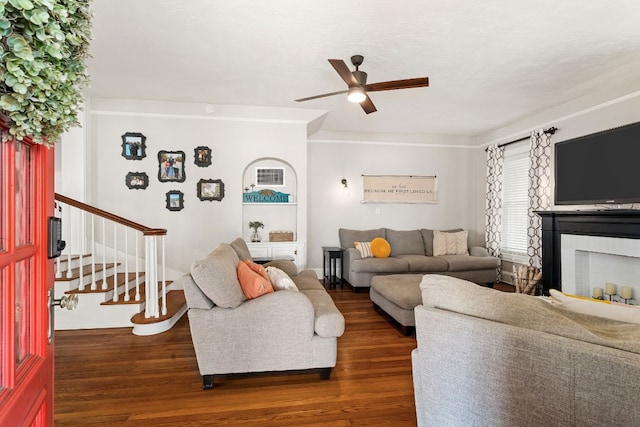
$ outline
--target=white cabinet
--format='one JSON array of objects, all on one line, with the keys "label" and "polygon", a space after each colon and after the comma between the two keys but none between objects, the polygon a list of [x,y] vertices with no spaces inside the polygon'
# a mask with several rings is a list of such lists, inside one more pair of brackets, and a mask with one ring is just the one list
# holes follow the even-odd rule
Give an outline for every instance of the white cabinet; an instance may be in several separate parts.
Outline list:
[{"label": "white cabinet", "polygon": [[300,271],[306,268],[305,242],[293,241],[291,242],[247,242],[247,245],[251,254],[252,258],[265,258],[269,259],[288,258],[293,260],[299,271]]}]

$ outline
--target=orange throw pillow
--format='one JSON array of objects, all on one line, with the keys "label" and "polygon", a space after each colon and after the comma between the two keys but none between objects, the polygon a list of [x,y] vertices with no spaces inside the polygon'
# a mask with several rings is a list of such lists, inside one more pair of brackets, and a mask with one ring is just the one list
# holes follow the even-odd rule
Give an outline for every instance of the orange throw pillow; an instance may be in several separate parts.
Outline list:
[{"label": "orange throw pillow", "polygon": [[272,283],[268,275],[264,266],[260,264],[258,264],[254,262],[249,259],[245,259],[244,261],[251,270],[257,273],[264,278],[271,284],[273,284]]},{"label": "orange throw pillow", "polygon": [[274,292],[271,282],[265,279],[257,273],[251,270],[247,264],[239,261],[237,269],[238,280],[239,280],[242,290],[247,299],[253,299],[268,293]]},{"label": "orange throw pillow", "polygon": [[384,238],[378,237],[371,240],[371,250],[374,256],[380,258],[385,258],[389,256],[391,252],[391,248],[389,243]]}]

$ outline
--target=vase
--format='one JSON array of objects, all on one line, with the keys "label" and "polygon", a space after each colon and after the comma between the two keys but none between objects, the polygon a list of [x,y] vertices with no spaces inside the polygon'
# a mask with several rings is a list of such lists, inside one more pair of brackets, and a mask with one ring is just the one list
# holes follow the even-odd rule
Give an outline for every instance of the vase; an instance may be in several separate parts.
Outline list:
[{"label": "vase", "polygon": [[251,242],[261,242],[261,236],[258,230],[254,230],[251,236]]}]

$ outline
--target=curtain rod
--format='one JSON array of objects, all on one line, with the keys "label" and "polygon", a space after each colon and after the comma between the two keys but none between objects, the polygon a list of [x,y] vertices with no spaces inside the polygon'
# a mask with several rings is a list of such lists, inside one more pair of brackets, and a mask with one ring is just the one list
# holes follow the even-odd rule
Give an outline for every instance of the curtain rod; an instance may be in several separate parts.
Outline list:
[{"label": "curtain rod", "polygon": [[[530,136],[526,136],[521,138],[507,142],[502,144],[498,144],[498,147],[504,147],[514,143],[520,142],[526,140],[530,138]],[[558,129],[559,128],[553,127],[551,127],[547,129],[542,132],[546,134],[554,135]],[[486,151],[488,150],[488,146],[485,150]]]}]

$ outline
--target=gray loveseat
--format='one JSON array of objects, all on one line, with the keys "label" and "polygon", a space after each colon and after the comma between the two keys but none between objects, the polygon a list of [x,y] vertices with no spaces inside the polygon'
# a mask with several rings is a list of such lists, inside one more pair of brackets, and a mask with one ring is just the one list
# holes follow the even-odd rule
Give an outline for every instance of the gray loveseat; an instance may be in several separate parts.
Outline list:
[{"label": "gray loveseat", "polygon": [[510,426],[640,426],[640,380],[640,325],[615,321],[569,311],[532,296],[502,292],[481,287],[466,281],[439,275],[426,275],[421,284],[423,304],[415,308],[417,348],[412,352],[413,374],[418,426],[467,425]]},{"label": "gray loveseat", "polygon": [[[417,274],[434,273],[448,275],[481,284],[495,282],[497,274],[497,268],[500,262],[498,258],[490,256],[485,248],[479,247],[469,247],[469,255],[447,255],[433,256],[433,248],[434,230],[429,229],[411,230],[396,230],[384,228],[365,230],[355,230],[340,228],[339,233],[340,246],[345,249],[343,256],[343,277],[354,289],[371,286],[371,280],[374,276],[406,273]],[[389,242],[391,249],[390,257],[385,258],[363,258],[358,250],[354,246],[354,242],[369,242],[378,237],[382,237]],[[451,232],[456,232],[462,230],[447,230]]]},{"label": "gray loveseat", "polygon": [[298,273],[295,264],[288,260],[276,260],[269,264],[286,271],[300,291],[280,290],[247,300],[242,291],[236,273],[239,260],[252,259],[244,240],[238,238],[230,244],[221,244],[206,257],[193,263],[190,273],[180,278],[187,302],[191,334],[204,389],[213,388],[214,375],[225,374],[315,369],[319,371],[321,378],[329,379],[332,367],[336,365],[337,347],[337,338],[343,334],[345,325],[343,317],[312,269]]}]

